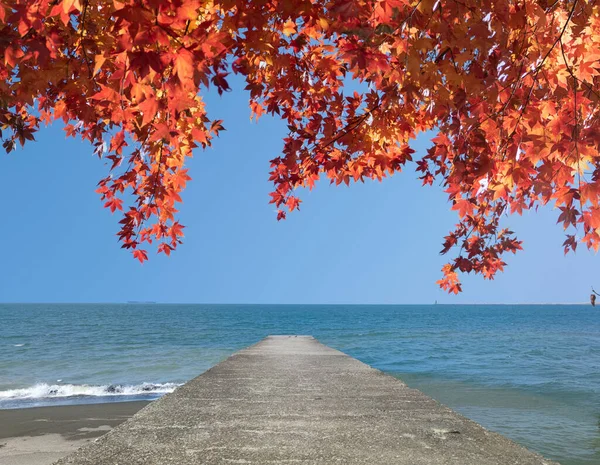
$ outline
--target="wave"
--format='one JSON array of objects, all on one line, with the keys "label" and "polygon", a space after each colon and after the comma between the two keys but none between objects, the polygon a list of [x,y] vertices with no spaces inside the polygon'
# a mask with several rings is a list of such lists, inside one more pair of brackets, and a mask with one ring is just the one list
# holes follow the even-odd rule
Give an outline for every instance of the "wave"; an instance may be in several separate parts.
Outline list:
[{"label": "wave", "polygon": [[119,384],[101,385],[52,384],[40,383],[27,388],[0,391],[0,403],[4,400],[45,399],[58,398],[81,397],[134,396],[164,394],[172,392],[182,384],[174,383],[144,383],[137,385],[121,385]]}]

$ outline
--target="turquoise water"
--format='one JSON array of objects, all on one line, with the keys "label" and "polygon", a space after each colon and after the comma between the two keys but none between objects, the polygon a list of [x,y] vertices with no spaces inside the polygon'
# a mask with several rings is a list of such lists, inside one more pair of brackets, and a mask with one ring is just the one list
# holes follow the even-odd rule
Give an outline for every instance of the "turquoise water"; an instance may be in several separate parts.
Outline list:
[{"label": "turquoise water", "polygon": [[371,365],[400,378],[479,423],[566,465],[600,464],[600,310],[585,306],[334,306],[54,304],[0,304],[0,408],[156,398],[209,368],[234,352],[270,334],[308,334]]}]

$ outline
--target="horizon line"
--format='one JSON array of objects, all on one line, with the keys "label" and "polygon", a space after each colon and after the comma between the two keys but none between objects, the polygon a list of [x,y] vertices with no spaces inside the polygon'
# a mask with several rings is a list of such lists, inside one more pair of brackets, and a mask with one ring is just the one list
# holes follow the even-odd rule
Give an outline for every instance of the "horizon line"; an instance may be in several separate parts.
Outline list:
[{"label": "horizon line", "polygon": [[473,306],[478,305],[501,306],[517,305],[524,306],[575,305],[590,305],[588,301],[580,302],[499,302],[478,302],[456,303],[434,302],[436,303],[349,303],[345,302],[331,303],[278,303],[248,302],[244,303],[238,302],[171,302],[149,301],[110,301],[82,302],[73,301],[69,302],[57,301],[43,302],[45,301],[19,302],[15,301],[13,302],[0,302],[0,305],[21,304],[26,305],[43,304],[58,305],[62,304],[71,305],[173,305],[214,305],[218,306],[233,305],[248,306],[252,305],[275,306],[279,305],[296,306],[361,306],[433,306],[437,305],[446,306]]}]

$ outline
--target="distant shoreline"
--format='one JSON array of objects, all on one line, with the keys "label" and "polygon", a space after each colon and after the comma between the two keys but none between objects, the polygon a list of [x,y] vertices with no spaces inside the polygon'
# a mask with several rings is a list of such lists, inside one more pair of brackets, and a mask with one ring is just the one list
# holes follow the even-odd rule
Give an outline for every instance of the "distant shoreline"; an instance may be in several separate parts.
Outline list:
[{"label": "distant shoreline", "polygon": [[590,306],[590,301],[574,302],[564,302],[546,303],[542,302],[526,303],[479,303],[475,302],[461,303],[438,302],[424,303],[322,303],[226,303],[163,302],[153,301],[127,301],[125,302],[0,302],[0,305],[134,305],[147,304],[165,306],[213,306],[217,307],[222,306],[237,306],[241,307],[262,306],[267,307],[282,306],[297,307],[328,306],[332,307],[343,306],[361,307],[360,306],[410,307],[423,306],[421,307],[438,306],[458,307],[469,306]]}]

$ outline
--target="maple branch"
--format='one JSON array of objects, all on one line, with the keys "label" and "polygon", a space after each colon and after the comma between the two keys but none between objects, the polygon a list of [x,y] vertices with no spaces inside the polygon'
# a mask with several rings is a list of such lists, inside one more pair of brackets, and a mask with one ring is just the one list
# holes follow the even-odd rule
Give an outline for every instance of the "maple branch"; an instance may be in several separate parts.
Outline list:
[{"label": "maple branch", "polygon": [[[587,86],[589,92],[593,94],[600,100],[600,94],[596,92],[590,84],[576,77],[573,72],[572,69],[567,60],[563,44],[561,39],[561,49],[563,60],[571,77],[572,77],[574,81],[574,85],[576,88],[576,83],[578,82],[583,85]],[[575,102],[576,100],[576,94],[575,96]]]},{"label": "maple branch", "polygon": [[551,47],[548,51],[544,56],[541,62],[537,68],[536,75],[539,71],[543,65],[545,61],[558,43],[561,42],[563,36],[574,14],[574,12],[579,0],[575,0],[572,7],[559,35]]},{"label": "maple branch", "polygon": [[176,43],[185,48],[183,44],[180,40],[180,37],[176,35],[168,28],[161,24],[156,21],[156,23],[154,23],[164,31],[172,38],[173,38]]},{"label": "maple branch", "polygon": [[545,10],[546,13],[550,12],[555,6],[559,4],[561,0],[555,0],[555,1],[552,5],[548,6]]},{"label": "maple branch", "polygon": [[[515,84],[512,88],[511,93],[505,104],[502,108],[497,114],[504,115],[504,112],[507,108],[515,94],[522,80],[527,74],[524,75],[522,74],[525,63],[525,57],[521,60],[519,69],[517,74],[517,78],[508,85],[503,88],[502,91],[504,90],[513,84]],[[524,49],[527,36],[527,30],[525,30],[519,51],[518,55],[522,54]],[[537,40],[536,35],[537,25],[531,33],[531,35]]]},{"label": "maple branch", "polygon": [[[395,32],[402,27],[409,21],[411,21],[413,16],[416,12],[419,6],[422,2],[424,0],[419,0],[412,10],[403,21],[400,22],[395,28],[385,34],[389,36],[390,36]],[[366,37],[366,40],[370,39],[375,32],[377,32],[375,28],[374,27],[370,34]]]},{"label": "maple branch", "polygon": [[84,8],[82,13],[82,17],[80,33],[80,38],[79,43],[77,47],[74,52],[75,54],[80,45],[84,56],[84,60],[88,68],[90,79],[93,79],[93,71],[90,64],[87,54],[87,52],[83,44],[83,37],[85,33],[85,24],[89,2],[88,0],[84,0]]},{"label": "maple branch", "polygon": [[562,39],[567,27],[571,20],[578,2],[578,0],[575,0],[571,9],[568,17],[564,24],[560,33],[550,48],[544,56],[539,64],[535,69],[535,73],[533,77],[533,81],[529,89],[527,97],[524,104],[523,104],[517,120],[513,129],[510,134],[505,140],[501,148],[504,148],[503,158],[505,157],[507,148],[510,141],[516,132],[518,127],[519,126],[526,109],[528,106],[535,86],[538,82],[538,75],[550,53],[551,53],[559,42],[562,47]]},{"label": "maple branch", "polygon": [[433,60],[435,64],[439,64],[439,63],[450,50],[451,53],[451,51],[450,47],[447,47],[447,48],[438,54],[434,60]]},{"label": "maple branch", "polygon": [[473,7],[468,5],[463,2],[462,2],[455,0],[454,1],[454,3],[460,5],[461,5],[465,8],[473,13],[476,13],[478,10],[474,8]]},{"label": "maple branch", "polygon": [[464,237],[462,241],[460,249],[458,255],[455,259],[461,258],[465,245],[472,234],[475,230],[476,228],[474,224]]},{"label": "maple branch", "polygon": [[[469,136],[472,131],[481,127],[481,125],[490,119],[500,117],[501,123],[504,119],[504,113],[508,107],[520,86],[519,84],[522,82],[523,78],[527,76],[530,72],[522,74],[525,63],[525,57],[520,62],[520,66],[516,75],[517,77],[498,90],[498,94],[500,94],[511,86],[511,92],[505,103],[501,109],[488,115],[482,120],[477,122],[464,136],[465,137]],[[515,55],[522,55],[528,33],[525,31],[521,42],[521,46],[517,54],[516,50]],[[456,71],[458,71],[453,52],[451,50],[453,64]],[[537,25],[530,34],[537,40],[535,33],[538,27]]]},{"label": "maple branch", "polygon": [[[555,47],[558,42],[561,41],[563,35],[574,13],[574,10],[578,0],[576,0],[565,23],[562,28],[561,32],[559,36],[553,43],[553,44],[541,60],[541,62],[533,69],[528,71],[521,75],[519,71],[519,75],[521,77],[514,81],[512,81],[510,85],[514,83],[520,83],[526,77],[535,72],[534,80],[541,70],[546,60]],[[531,35],[537,40],[535,33],[539,25],[539,24],[532,31]],[[524,33],[522,43],[524,44],[527,37]],[[522,67],[525,61],[524,58],[521,62],[521,66],[520,71],[522,71]],[[502,90],[506,89],[508,86],[507,84]],[[522,50],[524,45],[521,48],[521,52]],[[518,84],[515,88],[518,88]]]},{"label": "maple branch", "polygon": [[574,104],[574,112],[575,126],[573,130],[574,142],[577,159],[577,173],[579,197],[579,201],[581,214],[583,214],[583,203],[581,197],[581,175],[580,156],[578,144],[579,136],[579,123],[577,103],[577,84],[578,80],[573,73],[572,66],[568,63],[562,40],[561,39],[560,46],[563,60],[568,71],[573,80]]},{"label": "maple branch", "polygon": [[600,100],[600,93],[599,93],[596,91],[594,89],[589,83],[578,78],[572,74],[572,77],[578,82],[582,85],[585,85],[587,88],[588,92],[594,95]]},{"label": "maple branch", "polygon": [[[154,181],[153,192],[149,199],[147,204],[150,209],[155,199],[157,194],[158,188],[160,184],[159,180],[161,176],[161,168],[163,164],[162,160],[163,158],[163,145],[161,142],[159,146],[159,151],[158,164]],[[149,218],[144,218],[143,214],[139,222],[137,230],[133,237],[133,241],[138,244],[142,242],[138,240],[143,226]],[[156,205],[157,212],[160,212],[160,208]]]},{"label": "maple branch", "polygon": [[458,66],[456,62],[456,58],[454,54],[453,50],[450,50],[450,53],[452,61],[453,66],[457,74],[460,74],[460,71]]},{"label": "maple branch", "polygon": [[343,131],[325,144],[321,145],[320,143],[316,143],[312,150],[319,148],[325,148],[333,144],[343,137],[348,134],[352,131],[360,126],[363,122],[367,120],[369,116],[373,114],[381,105],[382,101],[380,101],[376,106],[369,110],[365,111],[352,126],[353,123],[349,123],[340,131]]}]

